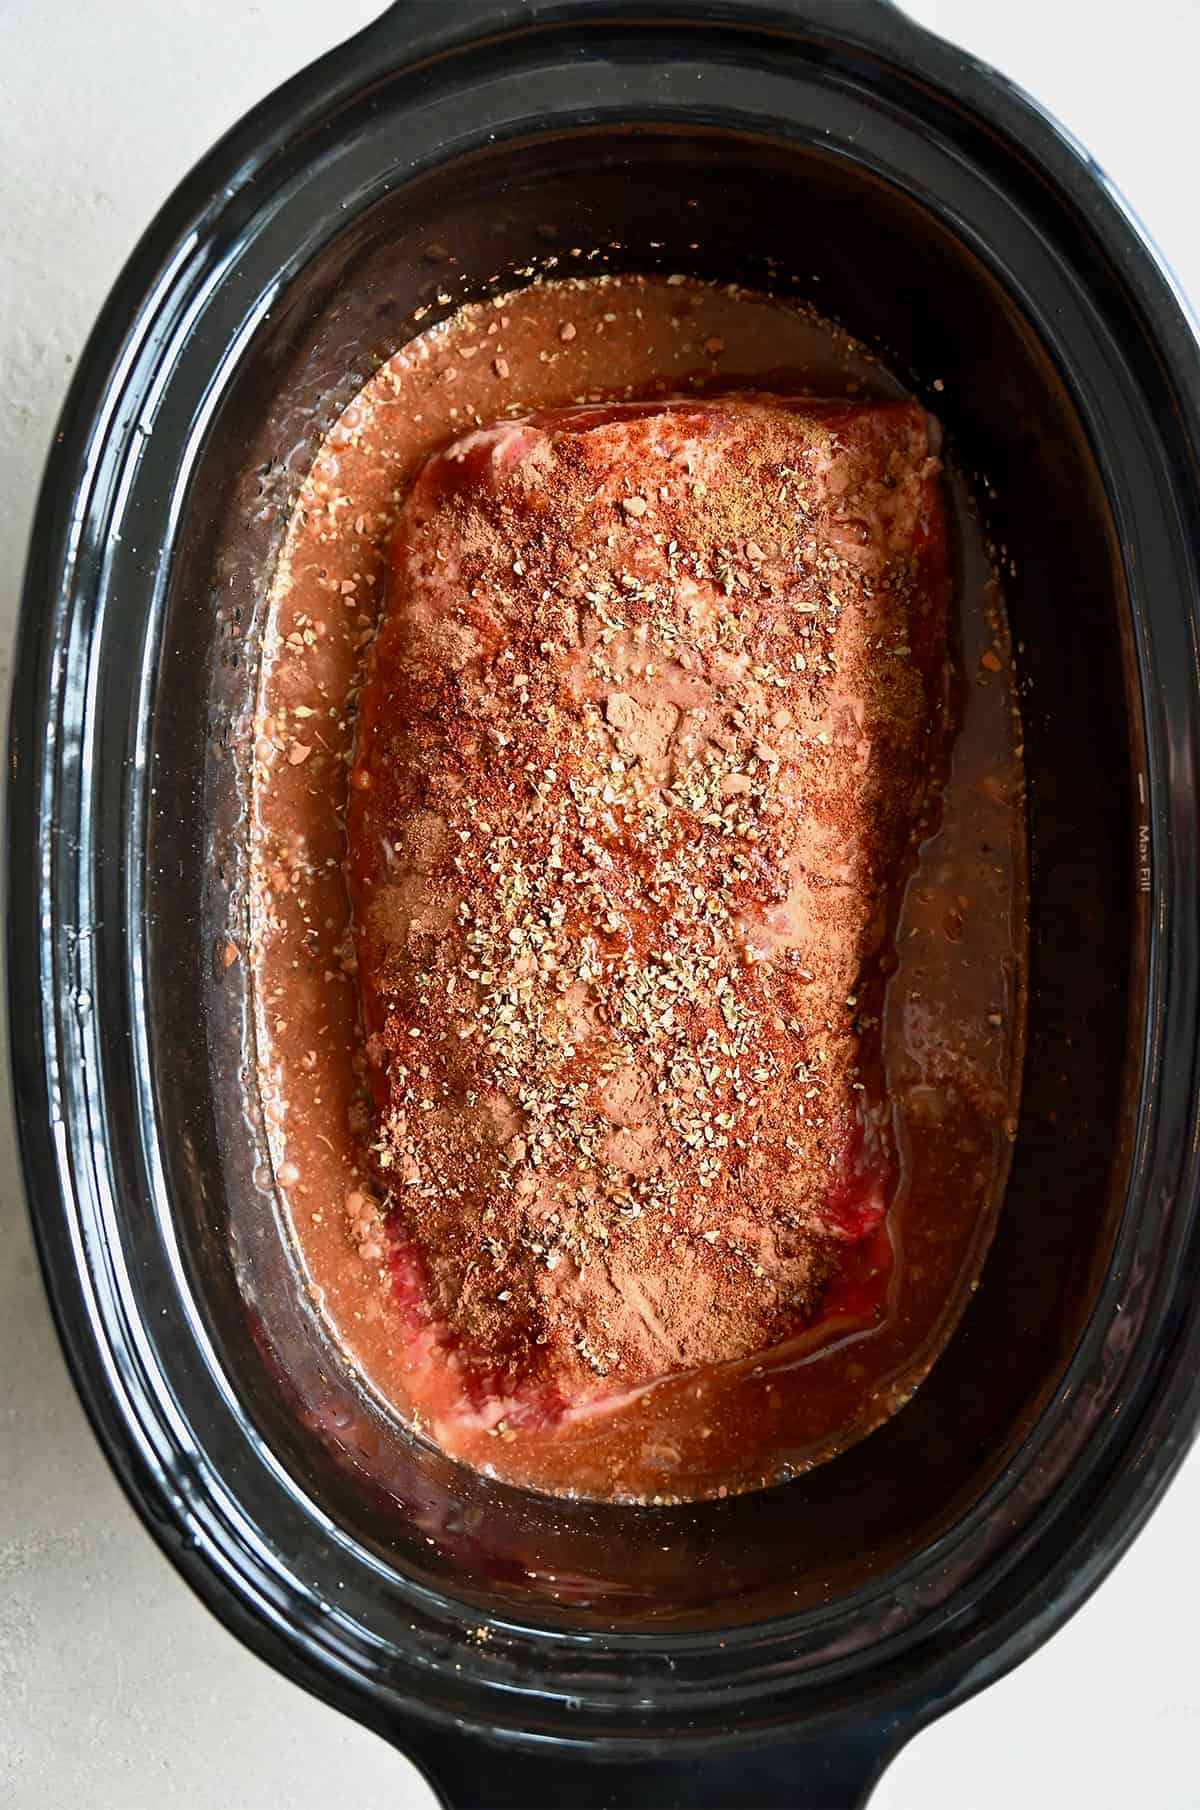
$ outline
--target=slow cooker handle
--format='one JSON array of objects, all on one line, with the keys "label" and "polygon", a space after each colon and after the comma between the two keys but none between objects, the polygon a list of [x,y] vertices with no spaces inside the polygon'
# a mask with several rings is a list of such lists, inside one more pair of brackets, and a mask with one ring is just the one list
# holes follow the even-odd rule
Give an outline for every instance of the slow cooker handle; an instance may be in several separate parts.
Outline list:
[{"label": "slow cooker handle", "polygon": [[[899,20],[914,33],[924,30],[904,12],[899,0],[784,0],[784,7],[792,20],[817,26],[835,24],[844,33],[848,8],[853,8],[855,26],[869,25],[882,17],[892,22]],[[485,24],[527,27],[553,22],[578,10],[579,0],[491,0],[483,16]],[[413,42],[417,25],[426,25],[426,20],[414,20],[413,0],[394,0],[363,30],[386,37],[392,29],[401,31],[406,46]],[[710,9],[714,17],[729,21],[730,13],[695,5],[695,0],[668,0],[656,10],[670,24],[674,5],[691,23],[702,22]],[[779,0],[738,0],[745,22],[753,23],[756,9],[776,21],[781,9]],[[617,0],[606,9],[606,18],[620,20],[622,7],[644,18],[643,9],[625,0]],[[445,36],[446,18],[434,16],[427,23],[438,25],[438,38]],[[477,34],[479,25],[472,19],[471,30]],[[732,23],[742,23],[734,14]]]},{"label": "slow cooker handle", "polygon": [[407,1751],[418,1761],[446,1810],[611,1810],[863,1810],[877,1780],[903,1743],[902,1733],[877,1727],[717,1752],[703,1756],[631,1761],[600,1759],[574,1745],[548,1743],[536,1752],[507,1748],[467,1735],[445,1737],[421,1752]]}]

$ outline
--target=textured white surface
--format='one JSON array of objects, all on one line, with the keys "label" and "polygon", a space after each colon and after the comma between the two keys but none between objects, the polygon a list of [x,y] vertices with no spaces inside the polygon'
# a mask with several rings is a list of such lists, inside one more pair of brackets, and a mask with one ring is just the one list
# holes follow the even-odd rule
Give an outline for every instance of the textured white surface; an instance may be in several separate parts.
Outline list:
[{"label": "textured white surface", "polygon": [[[0,1131],[0,1802],[12,1810],[148,1810],[173,1795],[191,1810],[314,1810],[342,1798],[361,1810],[428,1810],[433,1798],[411,1767],[378,1741],[306,1697],[249,1656],[197,1605],[135,1521],[99,1455],[65,1374],[35,1270],[5,1105]],[[73,358],[120,263],[158,204],[215,136],[279,81],[373,15],[370,0],[345,0],[336,8],[310,0],[115,0],[87,9],[70,0],[0,0],[0,654],[7,669],[24,544],[36,483]],[[1040,1810],[1070,1802],[1098,1810],[1190,1810],[1200,1802],[1200,1672],[1190,1631],[1200,1608],[1200,1453],[1195,1453],[1140,1543],[1097,1597],[1027,1665],[915,1741],[888,1772],[873,1810]],[[1072,127],[1121,185],[1194,297],[1200,297],[1200,221],[1194,187],[1195,73],[1200,64],[1198,0],[1056,0],[912,0],[911,12],[1013,76]]]}]

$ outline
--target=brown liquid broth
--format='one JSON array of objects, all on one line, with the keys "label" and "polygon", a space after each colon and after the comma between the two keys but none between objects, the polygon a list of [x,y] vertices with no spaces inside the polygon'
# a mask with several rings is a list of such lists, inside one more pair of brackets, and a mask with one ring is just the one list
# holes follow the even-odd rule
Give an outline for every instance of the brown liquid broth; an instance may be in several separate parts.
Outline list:
[{"label": "brown liquid broth", "polygon": [[[276,1180],[317,1305],[345,1357],[400,1418],[398,1439],[421,1434],[406,1398],[403,1349],[390,1312],[390,1275],[360,1217],[373,1178],[360,1163],[364,1112],[356,984],[350,961],[343,822],[357,685],[380,605],[388,532],[415,465],[463,431],[504,415],[585,400],[758,389],[871,399],[907,393],[861,346],[804,309],[745,291],[646,277],[541,284],[469,307],[405,345],[371,380],[328,435],[294,506],[268,609],[256,726],[251,847],[251,948],[259,1079]],[[924,842],[902,908],[884,1018],[883,1053],[902,1175],[888,1221],[895,1254],[886,1317],[868,1329],[793,1341],[755,1359],[663,1380],[597,1419],[540,1433],[465,1433],[454,1455],[505,1480],[551,1492],[664,1500],[727,1494],[796,1474],[862,1436],[906,1402],[954,1328],[984,1259],[1007,1176],[1023,1045],[1026,916],[1020,722],[999,589],[967,484],[948,473],[956,580],[960,718],[937,831]]]}]

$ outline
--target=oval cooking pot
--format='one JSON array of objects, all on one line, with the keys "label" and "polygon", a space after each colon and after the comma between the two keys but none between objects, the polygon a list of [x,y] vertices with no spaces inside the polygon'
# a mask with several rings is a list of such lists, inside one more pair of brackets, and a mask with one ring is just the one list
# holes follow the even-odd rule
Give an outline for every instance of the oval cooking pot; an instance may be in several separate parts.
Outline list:
[{"label": "oval cooking pot", "polygon": [[[402,1746],[455,1805],[854,1805],[912,1732],[1021,1659],[1082,1601],[1144,1522],[1193,1435],[1200,1403],[1197,1176],[1197,571],[1200,564],[1200,360],[1181,301],[1128,211],[1080,149],[1011,85],[874,0],[606,0],[605,6],[477,0],[470,7],[401,6],[285,86],[234,129],[175,193],[131,258],[81,360],[44,481],[27,576],[11,726],[9,981],[15,1082],[28,1191],[50,1295],[78,1387],[115,1469],[152,1532],[206,1603],[263,1658]],[[904,1412],[845,1456],[792,1483],[736,1500],[658,1510],[544,1500],[470,1474],[397,1436],[339,1361],[304,1295],[263,1168],[243,964],[217,955],[242,926],[247,737],[265,584],[292,492],[339,407],[416,325],[550,256],[562,267],[674,269],[800,292],[871,342],[936,410],[984,495],[1019,645],[1029,782],[1032,939],[1029,1055],[1011,1186],[982,1283],[952,1343]]]}]

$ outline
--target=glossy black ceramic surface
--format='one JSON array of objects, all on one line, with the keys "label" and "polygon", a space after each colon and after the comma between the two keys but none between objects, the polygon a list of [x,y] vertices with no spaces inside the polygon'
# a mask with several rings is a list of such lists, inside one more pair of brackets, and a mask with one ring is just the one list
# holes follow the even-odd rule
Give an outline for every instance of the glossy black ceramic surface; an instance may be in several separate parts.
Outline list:
[{"label": "glossy black ceramic surface", "polygon": [[[31,1205],[51,1298],[77,1382],[113,1465],[153,1532],[214,1610],[265,1658],[410,1751],[454,1804],[853,1805],[910,1733],[1023,1657],[1094,1588],[1143,1521],[1191,1440],[1200,1408],[1197,789],[1200,362],[1191,325],[1137,226],[1081,151],[1003,81],[877,1],[525,4],[402,5],[266,101],[182,185],[133,255],[87,347],[47,472],[31,550],[12,712],[8,953],[15,1084]],[[247,1060],[245,970],[217,956],[242,908],[245,741],[264,585],[291,491],[340,406],[414,327],[522,265],[576,247],[598,253],[585,267],[685,270],[809,295],[917,384],[985,493],[1021,652],[1032,858],[1031,1040],[1012,1184],[984,1281],[952,1345],[904,1413],[847,1455],[798,1482],[730,1502],[659,1511],[552,1502],[494,1485],[394,1436],[342,1368],[296,1284],[264,1175]]]}]

